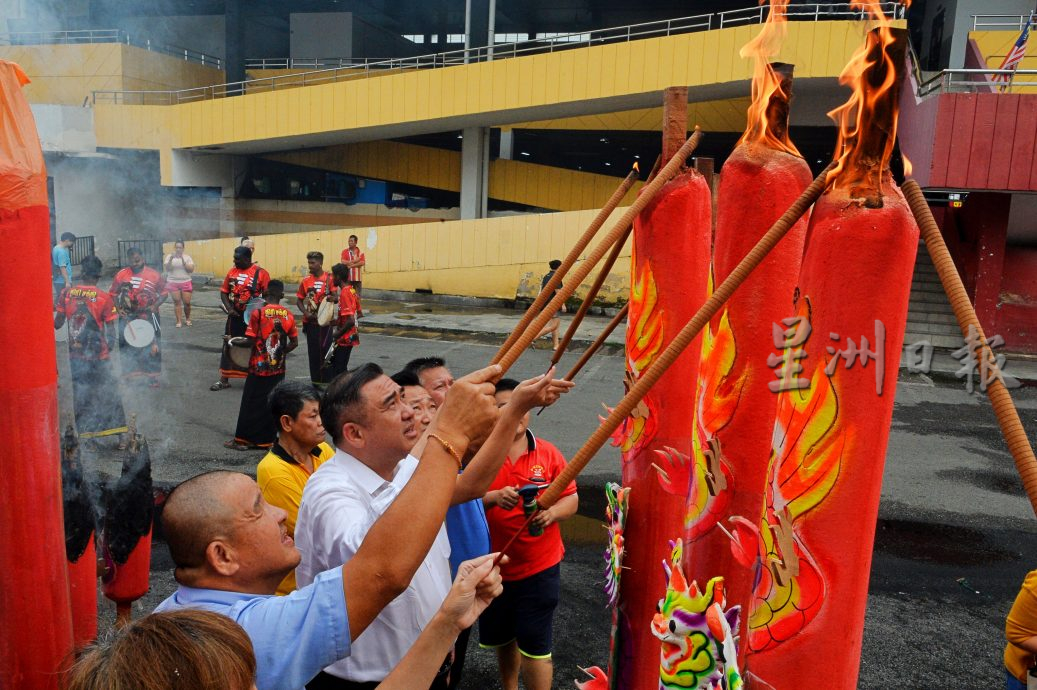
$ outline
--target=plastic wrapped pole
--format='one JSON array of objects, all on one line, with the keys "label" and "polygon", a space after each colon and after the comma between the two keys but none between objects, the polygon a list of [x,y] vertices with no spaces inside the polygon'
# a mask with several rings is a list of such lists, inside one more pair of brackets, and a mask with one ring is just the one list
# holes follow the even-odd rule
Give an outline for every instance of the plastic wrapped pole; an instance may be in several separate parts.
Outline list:
[{"label": "plastic wrapped pole", "polygon": [[18,299],[11,300],[12,324],[17,324],[17,337],[5,338],[8,367],[0,380],[0,432],[5,440],[0,465],[5,485],[4,498],[0,503],[0,568],[5,575],[0,594],[0,687],[28,690],[58,688],[57,670],[69,658],[73,641],[62,513],[62,494],[57,414],[57,368],[50,288],[49,223],[45,164],[34,121],[21,87],[29,81],[15,63],[0,60],[0,247],[0,271],[9,285],[22,287]]}]

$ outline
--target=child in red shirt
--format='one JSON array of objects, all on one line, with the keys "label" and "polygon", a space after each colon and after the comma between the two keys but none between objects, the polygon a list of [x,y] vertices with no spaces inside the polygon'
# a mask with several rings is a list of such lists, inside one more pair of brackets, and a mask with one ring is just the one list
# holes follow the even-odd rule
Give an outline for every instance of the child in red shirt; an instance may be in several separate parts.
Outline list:
[{"label": "child in red shirt", "polygon": [[[574,515],[579,507],[575,481],[568,485],[555,505],[538,513],[531,524],[533,531],[543,531],[536,537],[524,525],[526,519],[519,490],[531,486],[544,489],[561,473],[566,464],[561,452],[553,445],[536,437],[528,430],[529,416],[528,412],[518,425],[507,459],[483,499],[493,551],[501,550],[516,532],[522,531],[508,550],[509,562],[500,564],[504,591],[479,618],[480,647],[496,649],[503,686],[507,690],[517,689],[520,670],[527,690],[548,690],[552,687],[553,669],[551,653],[553,615],[559,599],[560,585],[560,564],[565,552],[558,523]],[[495,387],[498,406],[506,405],[519,382],[503,378]]]}]

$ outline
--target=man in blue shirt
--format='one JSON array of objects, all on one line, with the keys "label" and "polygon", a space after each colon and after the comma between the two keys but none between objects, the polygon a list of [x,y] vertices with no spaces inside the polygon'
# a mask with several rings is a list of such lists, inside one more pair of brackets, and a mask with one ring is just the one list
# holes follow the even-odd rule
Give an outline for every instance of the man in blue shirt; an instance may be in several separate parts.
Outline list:
[{"label": "man in blue shirt", "polygon": [[[243,474],[221,471],[199,475],[178,486],[167,498],[162,519],[180,588],[155,611],[194,607],[222,613],[239,623],[249,635],[257,657],[257,690],[292,690],[301,688],[326,665],[349,655],[352,643],[388,603],[405,590],[439,531],[456,484],[456,454],[481,441],[498,417],[490,381],[499,376],[500,367],[490,366],[458,381],[430,429],[449,444],[428,444],[411,482],[370,530],[361,549],[347,565],[319,574],[313,583],[284,597],[273,596],[279,582],[299,563],[300,557],[284,526],[285,511],[267,504],[255,482]],[[463,564],[445,602],[402,661],[379,687],[386,690],[428,687],[461,630],[471,625],[492,598],[501,591],[499,573],[490,556]]]},{"label": "man in blue shirt", "polygon": [[52,283],[55,303],[62,290],[67,287],[71,287],[72,281],[72,269],[70,249],[74,245],[76,238],[74,234],[66,232],[61,235],[59,242],[52,249]]}]

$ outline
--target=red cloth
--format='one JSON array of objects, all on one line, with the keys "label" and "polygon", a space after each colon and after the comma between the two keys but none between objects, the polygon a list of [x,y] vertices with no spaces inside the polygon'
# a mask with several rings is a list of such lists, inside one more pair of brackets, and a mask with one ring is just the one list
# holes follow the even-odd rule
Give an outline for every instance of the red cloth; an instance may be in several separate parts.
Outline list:
[{"label": "red cloth", "polygon": [[57,312],[64,315],[68,323],[69,333],[69,356],[74,359],[89,360],[107,360],[110,354],[105,333],[107,325],[117,320],[118,316],[114,303],[110,295],[95,285],[79,285],[63,289],[58,301]]},{"label": "red cloth", "polygon": [[[305,300],[308,292],[312,289],[314,294],[314,305],[318,307],[329,294],[333,294],[336,290],[331,274],[326,271],[319,276],[307,275],[301,282],[296,295],[299,300]],[[304,309],[303,314],[303,323],[308,323],[316,321],[316,316],[308,314]]]},{"label": "red cloth", "polygon": [[270,276],[266,270],[261,268],[257,264],[253,264],[247,269],[240,269],[233,266],[228,272],[221,287],[221,292],[229,295],[230,300],[237,311],[243,313],[249,300],[263,294],[270,280]]},{"label": "red cloth", "polygon": [[[520,534],[508,550],[510,561],[500,565],[503,580],[510,581],[524,579],[553,566],[561,561],[564,554],[564,548],[558,523],[553,523],[546,528],[541,536],[531,536],[524,525],[526,520],[521,503],[510,511],[499,507],[489,508],[486,513],[493,551],[500,551],[520,529]],[[545,487],[559,475],[566,465],[565,457],[554,445],[541,439],[536,439],[527,429],[528,451],[515,460],[508,458],[490,486],[489,491],[499,490],[509,485],[517,489],[530,484],[534,484]],[[574,480],[563,491],[560,498],[576,494],[577,486]]]},{"label": "red cloth", "polygon": [[339,299],[339,313],[337,323],[337,327],[342,327],[348,318],[352,318],[353,322],[352,327],[344,331],[338,339],[337,344],[341,346],[355,346],[359,344],[358,330],[356,323],[356,314],[359,309],[359,300],[353,288],[348,285],[341,289]]},{"label": "red cloth", "polygon": [[[365,255],[358,249],[352,250],[347,248],[342,251],[341,258],[342,263],[349,261],[354,261],[358,260],[365,261]],[[362,282],[362,267],[355,268],[349,268],[348,279],[351,282]]]},{"label": "red cloth", "polygon": [[288,338],[297,338],[298,334],[293,315],[287,308],[279,304],[268,304],[252,312],[245,336],[255,339],[249,366],[249,375],[266,376],[285,374],[285,350]]},{"label": "red cloth", "polygon": [[[132,269],[128,267],[119,271],[113,279],[109,292],[125,315],[139,318],[153,311],[154,306],[161,296],[166,293],[165,278],[155,270],[146,266],[138,273],[133,273]],[[121,298],[119,296],[124,290],[125,296]]]}]

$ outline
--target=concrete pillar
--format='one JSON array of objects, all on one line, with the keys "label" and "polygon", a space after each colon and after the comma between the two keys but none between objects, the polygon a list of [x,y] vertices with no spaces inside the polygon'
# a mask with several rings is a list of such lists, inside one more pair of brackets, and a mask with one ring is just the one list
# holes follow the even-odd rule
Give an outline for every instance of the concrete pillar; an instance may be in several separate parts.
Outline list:
[{"label": "concrete pillar", "polygon": [[487,214],[488,176],[489,166],[489,128],[481,127],[463,129],[460,207],[461,219],[485,218]]},{"label": "concrete pillar", "polygon": [[219,237],[233,237],[237,235],[236,228],[237,223],[235,218],[236,202],[235,191],[233,187],[223,187],[220,200],[219,209]]},{"label": "concrete pillar", "polygon": [[244,20],[241,10],[241,0],[225,0],[225,57],[224,66],[227,82],[243,81],[245,77],[243,46]]},{"label": "concrete pillar", "polygon": [[465,9],[465,50],[481,48],[492,44],[487,41],[490,33],[493,29],[493,22],[491,15],[493,0],[466,0]]},{"label": "concrete pillar", "polygon": [[508,128],[501,128],[500,135],[499,158],[503,159],[512,160],[513,158],[513,149],[514,133],[512,129]]}]

